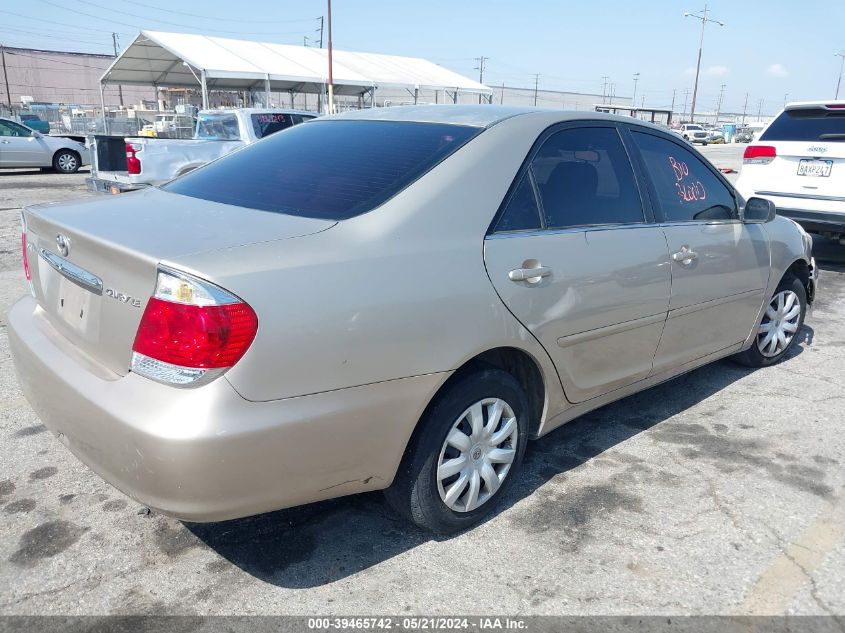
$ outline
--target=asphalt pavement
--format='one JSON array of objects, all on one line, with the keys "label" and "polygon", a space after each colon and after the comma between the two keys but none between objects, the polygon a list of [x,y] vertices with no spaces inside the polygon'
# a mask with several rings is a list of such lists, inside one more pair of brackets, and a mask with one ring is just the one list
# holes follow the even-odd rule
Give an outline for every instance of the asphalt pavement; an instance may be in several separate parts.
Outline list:
[{"label": "asphalt pavement", "polygon": [[[78,461],[40,423],[18,389],[8,348],[4,312],[26,290],[20,255],[19,208],[26,204],[84,196],[83,177],[34,172],[0,172],[0,613],[5,614],[725,614],[845,614],[845,414],[845,248],[819,239],[816,252],[822,270],[821,286],[798,345],[782,365],[755,371],[724,360],[591,413],[529,446],[523,471],[497,514],[477,528],[450,538],[432,538],[396,518],[378,493],[346,498],[225,523],[192,525],[152,513],[107,484]],[[706,148],[715,163],[740,163],[741,146]]]}]

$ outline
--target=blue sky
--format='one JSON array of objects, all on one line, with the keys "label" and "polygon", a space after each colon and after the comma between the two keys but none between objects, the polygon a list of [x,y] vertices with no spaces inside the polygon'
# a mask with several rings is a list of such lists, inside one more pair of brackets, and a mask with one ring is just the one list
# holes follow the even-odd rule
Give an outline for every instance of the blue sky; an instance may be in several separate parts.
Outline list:
[{"label": "blue sky", "polygon": [[[588,2],[529,0],[427,0],[423,3],[377,0],[333,0],[334,46],[345,49],[424,57],[457,71],[477,78],[475,57],[488,56],[484,80],[489,85],[532,86],[534,73],[540,73],[540,87],[602,93],[602,76],[609,76],[619,95],[631,95],[634,73],[640,72],[638,94],[654,107],[668,106],[676,89],[676,108],[680,110],[687,88],[691,92],[701,23],[682,14],[702,10],[702,0],[595,0]],[[760,99],[764,99],[763,112],[777,111],[788,92],[789,100],[833,98],[841,60],[833,53],[845,50],[845,0],[709,0],[710,13],[726,26],[707,24],[698,110],[714,108],[721,88],[725,84],[723,110],[741,111],[748,91],[748,112],[756,112]],[[8,45],[108,53],[113,30],[125,45],[142,28],[301,44],[304,36],[316,38],[317,16],[325,14],[325,0],[250,0],[247,4],[221,0],[171,4],[161,0],[76,0],[72,4],[55,0],[0,1],[0,42]],[[202,6],[202,18],[195,16]]]}]

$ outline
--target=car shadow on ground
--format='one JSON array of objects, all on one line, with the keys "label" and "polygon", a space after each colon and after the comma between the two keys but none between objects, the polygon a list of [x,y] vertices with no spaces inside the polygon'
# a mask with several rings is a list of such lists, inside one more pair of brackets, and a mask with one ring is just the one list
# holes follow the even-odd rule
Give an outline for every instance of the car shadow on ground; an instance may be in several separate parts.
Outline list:
[{"label": "car shadow on ground", "polygon": [[[379,493],[368,493],[231,521],[207,524],[183,524],[195,537],[232,564],[255,577],[272,584],[292,588],[314,587],[334,582],[367,569],[432,540],[444,540],[412,527],[392,511]],[[701,403],[754,370],[723,359],[663,384],[595,410],[569,423],[529,446],[523,468],[491,519],[532,494],[550,480],[582,465],[624,442]],[[801,344],[791,348],[790,359],[801,353],[804,345],[812,344],[813,329],[805,325],[801,335]],[[539,501],[546,504],[589,505],[590,491],[586,496]],[[718,416],[719,406],[714,404],[701,415]],[[731,425],[730,417],[719,420],[722,424]],[[569,510],[577,515],[583,508],[573,507]],[[556,506],[557,513],[568,511]]]}]

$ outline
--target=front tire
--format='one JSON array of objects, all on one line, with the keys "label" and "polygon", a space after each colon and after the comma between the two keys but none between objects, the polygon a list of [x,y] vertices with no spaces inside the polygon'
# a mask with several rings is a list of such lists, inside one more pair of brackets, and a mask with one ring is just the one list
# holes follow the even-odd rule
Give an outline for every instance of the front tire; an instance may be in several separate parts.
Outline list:
[{"label": "front tire", "polygon": [[807,304],[807,294],[803,283],[791,274],[783,278],[769,301],[751,348],[733,357],[739,362],[751,367],[766,367],[780,362],[795,344],[804,322]]},{"label": "front tire", "polygon": [[81,166],[81,158],[77,153],[71,150],[60,150],[54,155],[53,162],[53,167],[57,172],[67,174],[72,174],[77,172]]},{"label": "front tire", "polygon": [[459,378],[438,395],[423,417],[401,463],[394,482],[385,492],[388,502],[398,513],[418,526],[439,534],[448,534],[468,528],[478,523],[495,508],[496,504],[515,477],[523,458],[528,438],[528,402],[522,386],[511,374],[493,367],[482,369]]}]

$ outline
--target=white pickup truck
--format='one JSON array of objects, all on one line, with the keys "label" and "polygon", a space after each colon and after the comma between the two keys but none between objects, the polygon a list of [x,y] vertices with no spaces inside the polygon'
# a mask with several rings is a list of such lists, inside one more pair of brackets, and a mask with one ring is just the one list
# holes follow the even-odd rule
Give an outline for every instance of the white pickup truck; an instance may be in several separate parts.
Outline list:
[{"label": "white pickup truck", "polygon": [[166,139],[131,137],[94,136],[91,142],[91,177],[86,181],[90,190],[115,194],[154,185],[159,185],[273,133],[314,118],[314,113],[284,109],[245,108],[234,110],[205,110],[199,112],[194,139]]}]

